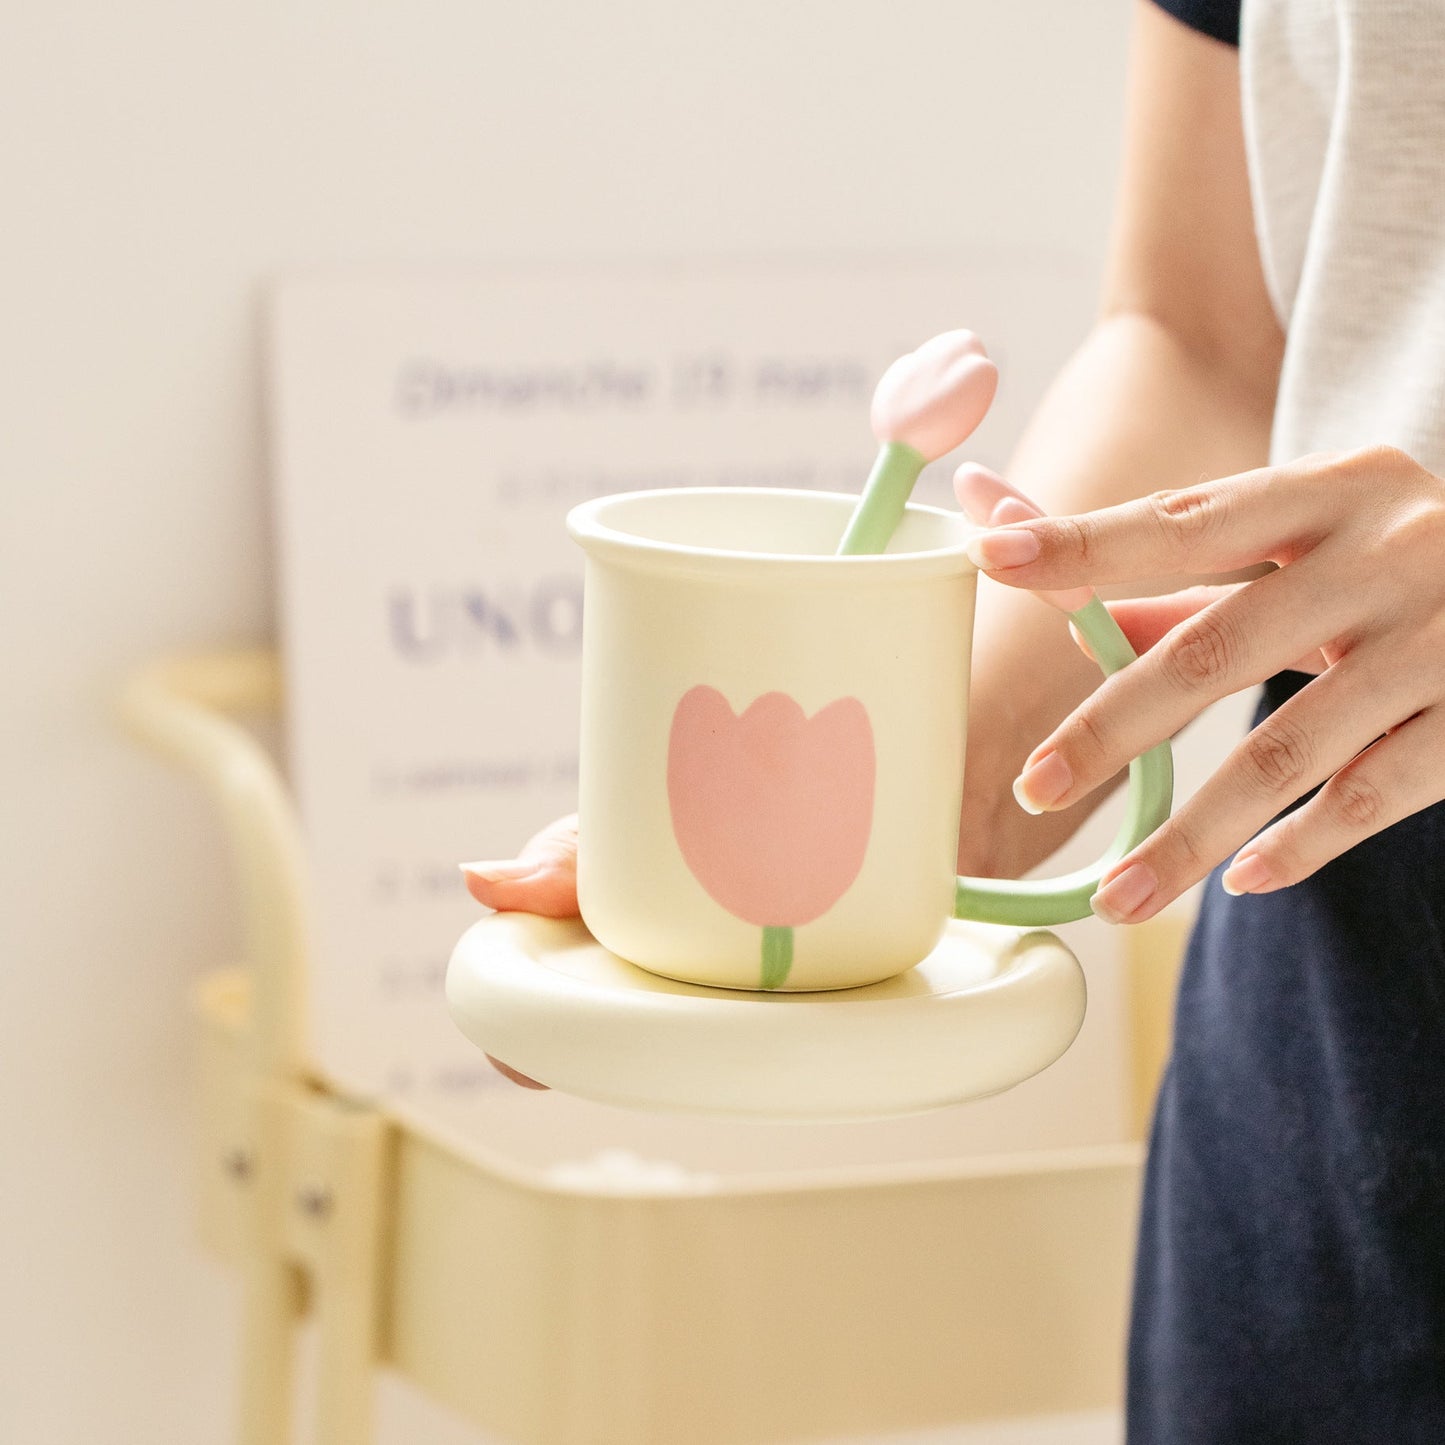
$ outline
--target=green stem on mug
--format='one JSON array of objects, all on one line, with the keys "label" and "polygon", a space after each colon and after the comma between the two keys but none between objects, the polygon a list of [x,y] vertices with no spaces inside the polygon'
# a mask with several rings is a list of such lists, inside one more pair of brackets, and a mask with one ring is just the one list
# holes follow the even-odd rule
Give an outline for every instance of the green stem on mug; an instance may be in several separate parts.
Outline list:
[{"label": "green stem on mug", "polygon": [[764,927],[762,934],[761,967],[761,988],[766,989],[777,989],[785,983],[789,975],[793,960],[794,930],[790,927],[770,927]]}]

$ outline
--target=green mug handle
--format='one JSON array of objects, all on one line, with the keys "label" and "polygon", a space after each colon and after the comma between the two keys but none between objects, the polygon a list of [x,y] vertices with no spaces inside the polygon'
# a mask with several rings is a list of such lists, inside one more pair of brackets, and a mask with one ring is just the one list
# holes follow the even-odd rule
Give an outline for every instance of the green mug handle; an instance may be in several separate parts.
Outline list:
[{"label": "green mug handle", "polygon": [[[1173,791],[1173,759],[1169,741],[1162,742],[1130,763],[1126,815],[1108,851],[1092,865],[1054,879],[1012,881],[962,877],[957,878],[955,916],[976,921],[1026,927],[1045,927],[1089,917],[1090,902],[1105,872],[1158,828],[1169,817]],[[1098,596],[1069,616],[1107,677],[1137,659],[1136,653]]]}]

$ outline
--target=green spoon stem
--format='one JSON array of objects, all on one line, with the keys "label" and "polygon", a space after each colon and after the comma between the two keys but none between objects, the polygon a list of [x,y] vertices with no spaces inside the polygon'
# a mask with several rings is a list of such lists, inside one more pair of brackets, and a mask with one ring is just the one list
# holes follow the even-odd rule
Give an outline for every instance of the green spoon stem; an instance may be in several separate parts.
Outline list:
[{"label": "green spoon stem", "polygon": [[888,442],[881,448],[840,544],[837,555],[877,554],[885,551],[903,515],[915,484],[927,461],[918,451],[904,443]]}]

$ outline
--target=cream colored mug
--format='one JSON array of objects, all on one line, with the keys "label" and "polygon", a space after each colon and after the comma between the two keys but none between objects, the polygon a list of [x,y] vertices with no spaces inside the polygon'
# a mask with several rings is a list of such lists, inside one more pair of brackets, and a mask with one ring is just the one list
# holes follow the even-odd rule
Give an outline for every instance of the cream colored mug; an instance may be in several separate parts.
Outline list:
[{"label": "cream colored mug", "polygon": [[[964,550],[973,528],[960,514],[910,504],[886,553],[834,556],[857,497],[813,492],[731,488],[639,492],[591,500],[569,514],[568,530],[586,552],[579,814],[579,903],[585,923],[604,947],[649,971],[684,981],[732,988],[818,990],[865,985],[902,973],[929,955],[954,915],[1038,927],[1082,916],[1103,871],[1168,815],[1171,773],[1167,743],[1132,765],[1129,815],[1111,852],[1091,868],[1057,881],[1015,883],[956,878],[976,573]],[[1134,658],[1101,603],[1074,615],[1107,672]]]}]

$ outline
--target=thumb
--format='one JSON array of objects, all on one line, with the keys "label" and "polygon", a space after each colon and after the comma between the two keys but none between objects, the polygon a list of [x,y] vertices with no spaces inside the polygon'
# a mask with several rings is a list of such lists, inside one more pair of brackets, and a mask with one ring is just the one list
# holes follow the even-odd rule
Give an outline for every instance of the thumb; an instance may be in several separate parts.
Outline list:
[{"label": "thumb", "polygon": [[571,815],[549,825],[528,842],[515,860],[465,863],[460,866],[469,892],[479,902],[498,911],[523,911],[556,918],[577,916],[577,815]]}]

